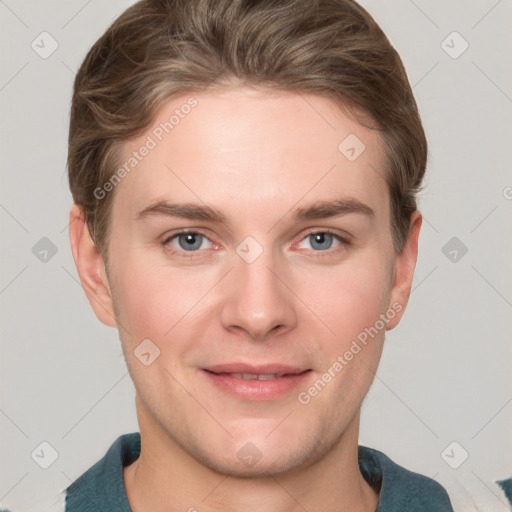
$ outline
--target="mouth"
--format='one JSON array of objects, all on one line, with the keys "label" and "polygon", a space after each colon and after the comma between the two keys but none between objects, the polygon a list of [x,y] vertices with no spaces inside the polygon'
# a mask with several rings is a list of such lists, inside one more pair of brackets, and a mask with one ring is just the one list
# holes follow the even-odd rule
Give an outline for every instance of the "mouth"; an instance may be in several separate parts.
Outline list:
[{"label": "mouth", "polygon": [[230,395],[243,400],[253,400],[258,401],[273,400],[287,396],[294,390],[304,384],[312,370],[299,368],[286,367],[282,365],[277,366],[253,367],[246,365],[225,365],[202,369],[202,372],[215,387],[224,394]]},{"label": "mouth", "polygon": [[225,376],[229,376],[233,378],[251,381],[252,380],[273,380],[284,377],[291,377],[301,375],[306,372],[311,370],[304,370],[303,372],[295,373],[266,374],[260,373],[261,374],[251,373],[221,372],[219,373],[208,370],[204,370],[215,375]]}]

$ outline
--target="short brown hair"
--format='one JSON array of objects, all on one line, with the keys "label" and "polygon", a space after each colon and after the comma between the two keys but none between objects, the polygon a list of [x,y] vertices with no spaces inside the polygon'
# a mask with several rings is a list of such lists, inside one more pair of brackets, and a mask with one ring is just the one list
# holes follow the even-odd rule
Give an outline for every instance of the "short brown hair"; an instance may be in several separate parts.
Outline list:
[{"label": "short brown hair", "polygon": [[352,0],[142,0],[129,7],[108,29],[89,51],[76,76],[71,108],[68,159],[69,182],[74,201],[83,207],[88,227],[95,244],[105,257],[107,252],[109,215],[113,193],[99,199],[95,193],[116,171],[118,151],[122,143],[141,134],[152,122],[160,105],[174,95],[220,85],[234,80],[238,83],[320,95],[334,100],[340,106],[354,108],[370,116],[374,129],[380,130],[386,155],[387,168],[383,170],[390,194],[392,235],[395,252],[401,252],[409,232],[410,216],[416,209],[416,195],[421,185],[427,161],[427,143],[413,94],[400,58],[382,31],[367,11]]}]

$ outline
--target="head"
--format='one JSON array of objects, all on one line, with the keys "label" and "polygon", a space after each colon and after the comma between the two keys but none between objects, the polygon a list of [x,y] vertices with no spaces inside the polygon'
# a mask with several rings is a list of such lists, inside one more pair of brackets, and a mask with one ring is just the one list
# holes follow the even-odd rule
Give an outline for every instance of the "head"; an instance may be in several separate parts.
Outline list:
[{"label": "head", "polygon": [[[71,216],[71,241],[82,284],[100,321],[118,327],[125,357],[137,391],[139,419],[148,431],[163,433],[179,447],[215,469],[243,474],[266,470],[284,471],[322,457],[348,432],[355,436],[359,408],[376,371],[386,331],[397,325],[408,302],[421,220],[415,202],[425,169],[427,147],[417,108],[401,60],[371,16],[352,0],[235,1],[231,0],[142,0],[124,12],[90,50],[76,77],[71,112],[68,165],[70,186],[75,204]],[[221,365],[240,363],[262,367],[285,363],[304,374],[292,392],[264,398],[234,396],[210,380]],[[255,446],[263,456],[258,465],[247,467],[236,454],[245,446]],[[140,362],[141,345],[152,364]],[[269,434],[288,412],[291,417]]]}]

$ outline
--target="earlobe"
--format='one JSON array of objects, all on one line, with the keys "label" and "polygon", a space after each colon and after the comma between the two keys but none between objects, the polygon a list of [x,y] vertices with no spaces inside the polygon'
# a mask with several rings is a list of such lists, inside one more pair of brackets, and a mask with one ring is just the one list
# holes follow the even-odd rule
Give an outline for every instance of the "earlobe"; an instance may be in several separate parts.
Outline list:
[{"label": "earlobe", "polygon": [[393,318],[388,321],[386,330],[390,330],[397,326],[405,311],[410,295],[413,277],[417,259],[419,234],[422,222],[422,217],[419,211],[415,211],[411,216],[409,236],[401,253],[396,256],[394,268],[394,275],[390,298],[389,307],[398,312]]},{"label": "earlobe", "polygon": [[91,305],[96,315],[101,322],[112,327],[116,327],[116,322],[113,307],[113,303],[104,263],[103,259],[92,239],[90,235],[88,227],[85,221],[85,215],[82,208],[78,205],[74,204],[70,210],[69,225],[69,233],[72,253],[82,286]]}]

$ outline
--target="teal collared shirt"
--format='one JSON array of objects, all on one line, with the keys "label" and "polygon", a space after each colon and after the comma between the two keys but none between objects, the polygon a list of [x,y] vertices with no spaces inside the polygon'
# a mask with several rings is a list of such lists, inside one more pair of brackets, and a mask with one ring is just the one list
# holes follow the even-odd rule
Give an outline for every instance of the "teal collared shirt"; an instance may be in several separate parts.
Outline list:
[{"label": "teal collared shirt", "polygon": [[[359,446],[359,464],[361,472],[366,481],[381,494],[376,512],[453,512],[449,497],[443,487],[434,480],[410,471],[396,464],[383,453],[363,446]],[[66,493],[65,512],[131,512],[123,479],[123,467],[129,465],[139,457],[141,446],[139,433],[131,433],[120,436],[111,446],[105,456],[68,487]]]}]

